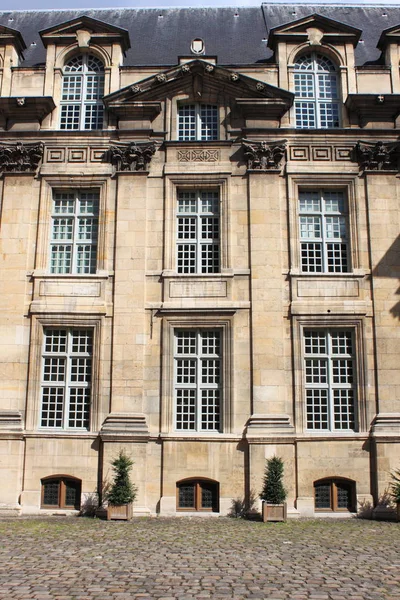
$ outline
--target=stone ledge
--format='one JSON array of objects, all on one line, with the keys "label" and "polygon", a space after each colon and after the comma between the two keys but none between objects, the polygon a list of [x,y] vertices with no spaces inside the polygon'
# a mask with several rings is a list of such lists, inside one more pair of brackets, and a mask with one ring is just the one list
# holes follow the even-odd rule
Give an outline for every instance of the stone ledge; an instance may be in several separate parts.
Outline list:
[{"label": "stone ledge", "polygon": [[22,432],[23,430],[22,415],[20,411],[14,410],[2,410],[0,413],[0,432]]},{"label": "stone ledge", "polygon": [[394,438],[400,438],[400,413],[379,413],[374,419],[371,428],[371,436],[375,438],[387,437]]},{"label": "stone ledge", "polygon": [[253,414],[250,418],[247,423],[245,437],[250,440],[255,441],[256,439],[286,436],[294,436],[295,431],[294,427],[290,422],[290,416],[283,414],[270,415],[258,414]]},{"label": "stone ledge", "polygon": [[100,437],[105,441],[117,441],[121,440],[132,441],[143,441],[147,442],[149,439],[149,432],[145,416],[144,414],[134,413],[111,413],[105,420],[101,428]]}]

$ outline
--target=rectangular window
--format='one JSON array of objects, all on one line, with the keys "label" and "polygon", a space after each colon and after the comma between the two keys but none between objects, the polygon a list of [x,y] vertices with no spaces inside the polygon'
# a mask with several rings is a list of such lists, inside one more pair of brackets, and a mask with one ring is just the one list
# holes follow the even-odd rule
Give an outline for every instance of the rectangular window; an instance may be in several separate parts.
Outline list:
[{"label": "rectangular window", "polygon": [[174,362],[176,430],[181,431],[219,431],[221,426],[220,416],[221,412],[222,394],[222,354],[221,339],[222,335],[220,330],[193,330],[175,330],[175,339]]},{"label": "rectangular window", "polygon": [[304,372],[307,424],[307,429],[319,431],[342,431],[355,429],[355,362],[353,332],[349,330],[304,330]]},{"label": "rectangular window", "polygon": [[203,274],[220,272],[220,206],[218,190],[197,190],[193,191],[179,191],[177,201],[177,273],[188,274],[202,273]]},{"label": "rectangular window", "polygon": [[209,141],[218,139],[218,106],[207,104],[183,104],[178,107],[178,141]]},{"label": "rectangular window", "polygon": [[325,190],[307,190],[299,192],[299,218],[301,262],[301,270],[306,273],[347,273],[350,267],[349,263],[348,224],[347,201],[344,191]]},{"label": "rectangular window", "polygon": [[53,198],[52,224],[51,231],[50,272],[56,274],[92,274],[96,272],[99,207],[99,191],[64,191],[55,192]]},{"label": "rectangular window", "polygon": [[72,429],[88,429],[91,397],[91,387],[93,344],[93,329],[45,329],[42,362],[42,404],[40,426],[47,428]]}]

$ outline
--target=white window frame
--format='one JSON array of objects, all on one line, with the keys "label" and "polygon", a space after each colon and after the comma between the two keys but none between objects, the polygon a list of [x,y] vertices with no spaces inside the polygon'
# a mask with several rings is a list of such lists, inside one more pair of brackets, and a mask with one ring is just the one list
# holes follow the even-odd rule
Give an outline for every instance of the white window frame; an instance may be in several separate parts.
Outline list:
[{"label": "white window frame", "polygon": [[[189,102],[185,103],[178,103],[177,108],[177,141],[215,141],[219,139],[219,109],[218,105],[210,103],[200,103]],[[210,119],[204,114],[208,109],[212,112]],[[207,126],[210,128],[211,132],[207,130]],[[186,123],[189,127],[183,127]],[[184,114],[185,110],[188,114]]]},{"label": "white window frame", "polygon": [[[342,273],[349,273],[351,269],[351,258],[349,246],[349,233],[348,204],[345,190],[326,187],[319,189],[299,189],[298,208],[299,219],[300,267],[302,273],[317,273],[321,274]],[[329,206],[329,196],[334,202],[336,194],[338,210],[332,210]],[[303,207],[308,204],[308,208],[301,208]]]},{"label": "white window frame", "polygon": [[[98,130],[103,128],[104,116],[104,107],[102,101],[104,95],[105,77],[103,62],[96,55],[84,53],[73,57],[64,66],[61,86],[60,109],[60,130]],[[98,70],[90,68],[90,61],[98,66]],[[82,61],[80,66],[77,62]]]},{"label": "white window frame", "polygon": [[[232,321],[233,311],[224,311],[203,318],[193,315],[179,316],[167,316],[160,312],[163,317],[162,360],[162,384],[161,435],[166,437],[187,438],[200,436],[209,438],[215,436],[219,437],[223,434],[229,434],[233,428],[232,394],[234,388],[233,384],[232,359]],[[220,425],[219,430],[213,429],[206,429],[176,430],[176,395],[175,391],[176,373],[176,348],[175,344],[176,332],[185,330],[194,331],[207,331],[218,330],[221,336],[220,341],[221,354],[220,363],[221,372],[220,415]]]},{"label": "white window frame", "polygon": [[[330,432],[353,432],[357,430],[357,374],[354,331],[346,326],[342,328],[326,328],[304,327],[302,334],[303,348],[303,370],[305,401],[306,430],[319,433]],[[322,346],[325,351],[317,351]],[[349,400],[346,405],[346,395]],[[350,344],[350,352],[347,350]],[[337,347],[340,351],[336,352]]]},{"label": "white window frame", "polygon": [[[301,56],[294,62],[293,81],[295,94],[294,113],[295,127],[305,129],[329,129],[341,127],[340,92],[340,79],[338,69],[332,60],[320,53],[312,52]],[[309,67],[301,68],[309,58]],[[323,63],[329,68],[322,68]]]},{"label": "white window frame", "polygon": [[219,189],[207,189],[178,189],[177,193],[176,228],[176,258],[177,264],[176,269],[178,274],[201,274],[220,273],[221,269],[220,244],[220,198]]},{"label": "white window frame", "polygon": [[[94,350],[94,327],[65,327],[61,326],[55,327],[46,327],[43,331],[41,378],[41,402],[39,414],[39,429],[53,430],[88,431],[90,427],[92,392]],[[90,351],[86,350],[73,351],[74,336],[79,332],[86,334]],[[74,412],[72,408],[75,393],[83,393],[84,398],[81,408],[81,417],[77,407]],[[57,350],[57,345],[54,341],[57,332],[65,332],[66,343],[60,342],[61,349]],[[55,401],[49,400],[50,406],[45,405],[46,399],[52,395]],[[56,348],[49,349],[52,344]],[[76,403],[78,404],[78,397],[76,394]],[[71,417],[75,424],[71,425]]]},{"label": "white window frame", "polygon": [[[62,190],[54,189],[53,193],[51,221],[49,267],[50,273],[56,275],[82,275],[95,274],[97,269],[98,237],[100,201],[100,189],[91,189]],[[86,200],[91,200],[94,210],[88,212],[82,208]],[[93,235],[84,237],[87,232]],[[68,209],[73,202],[72,210]],[[79,263],[83,259],[83,266]]]},{"label": "white window frame", "polygon": [[[222,332],[219,328],[203,329],[187,329],[176,329],[174,333],[174,365],[175,427],[176,431],[207,432],[220,432],[222,428],[223,384],[222,377]],[[206,352],[209,348],[213,349],[217,348],[217,352]],[[207,344],[207,340],[211,340],[211,344]]]}]

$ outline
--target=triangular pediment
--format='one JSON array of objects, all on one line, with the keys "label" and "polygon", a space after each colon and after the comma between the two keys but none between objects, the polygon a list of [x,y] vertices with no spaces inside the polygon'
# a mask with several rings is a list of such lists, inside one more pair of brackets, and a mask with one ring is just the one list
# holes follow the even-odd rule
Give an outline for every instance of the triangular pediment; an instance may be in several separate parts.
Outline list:
[{"label": "triangular pediment", "polygon": [[82,16],[65,22],[39,32],[43,43],[46,48],[49,43],[64,44],[70,44],[76,41],[78,31],[83,30],[87,31],[91,34],[90,39],[92,43],[101,44],[119,42],[124,51],[130,48],[129,32],[126,30],[84,15]]},{"label": "triangular pediment", "polygon": [[203,97],[212,94],[235,98],[245,98],[257,100],[262,99],[276,99],[286,102],[291,105],[293,98],[292,93],[282,89],[203,60],[196,59],[184,63],[150,77],[137,82],[109,95],[104,98],[104,104],[108,109],[112,110],[124,104],[135,102],[143,102],[154,103],[181,93],[187,93],[195,101],[201,101]]},{"label": "triangular pediment", "polygon": [[400,24],[384,30],[383,30],[377,44],[377,47],[382,50],[389,44],[392,43],[400,44]]},{"label": "triangular pediment", "polygon": [[26,50],[26,45],[20,32],[11,28],[1,25],[0,26],[0,46],[11,45],[15,47],[18,54],[22,56],[23,51]]},{"label": "triangular pediment", "polygon": [[347,42],[356,45],[361,37],[361,30],[315,13],[303,18],[271,29],[268,40],[268,46],[274,50],[278,42],[293,42],[300,43],[310,39],[310,32],[317,30],[321,32],[320,41],[331,44]]}]

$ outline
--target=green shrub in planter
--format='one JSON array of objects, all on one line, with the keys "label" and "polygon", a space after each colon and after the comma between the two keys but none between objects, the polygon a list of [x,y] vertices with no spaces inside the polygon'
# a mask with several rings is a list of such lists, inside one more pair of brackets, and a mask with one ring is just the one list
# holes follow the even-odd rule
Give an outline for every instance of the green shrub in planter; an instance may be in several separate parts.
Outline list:
[{"label": "green shrub in planter", "polygon": [[133,466],[133,462],[126,454],[124,450],[120,450],[119,454],[111,463],[114,473],[114,480],[106,496],[108,503],[115,506],[132,503],[136,497],[137,492],[137,488],[130,480],[129,474]]},{"label": "green shrub in planter", "polygon": [[267,459],[263,484],[263,488],[260,494],[260,498],[270,504],[282,504],[285,502],[287,495],[287,491],[283,485],[284,462],[280,457],[274,456],[271,458]]},{"label": "green shrub in planter", "polygon": [[398,469],[391,473],[390,491],[390,495],[393,500],[396,504],[400,504],[400,469]]}]

